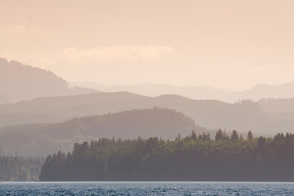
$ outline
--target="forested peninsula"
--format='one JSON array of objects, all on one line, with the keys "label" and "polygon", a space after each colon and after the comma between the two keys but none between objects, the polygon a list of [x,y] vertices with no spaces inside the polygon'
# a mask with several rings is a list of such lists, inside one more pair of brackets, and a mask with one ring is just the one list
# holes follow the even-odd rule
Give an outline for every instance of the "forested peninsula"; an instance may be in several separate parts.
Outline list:
[{"label": "forested peninsula", "polygon": [[147,139],[138,138],[133,140],[111,139],[102,138],[97,141],[93,141],[89,144],[85,142],[81,144],[75,143],[73,152],[66,154],[59,152],[57,154],[49,155],[42,167],[39,179],[42,181],[294,181],[294,133],[289,133],[285,134],[281,133],[276,134],[274,138],[266,138],[264,137],[254,138],[251,131],[248,132],[248,137],[244,139],[235,130],[229,135],[222,130],[218,130],[214,139],[211,139],[211,135],[207,133],[196,135],[194,131],[189,136],[182,138],[180,134],[173,141],[165,140],[154,137]]}]

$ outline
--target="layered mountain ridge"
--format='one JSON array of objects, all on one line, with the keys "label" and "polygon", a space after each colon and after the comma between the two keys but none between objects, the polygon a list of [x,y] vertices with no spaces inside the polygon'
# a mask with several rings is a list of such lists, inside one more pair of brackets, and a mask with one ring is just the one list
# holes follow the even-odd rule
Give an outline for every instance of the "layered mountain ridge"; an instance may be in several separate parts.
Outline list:
[{"label": "layered mountain ridge", "polygon": [[50,71],[34,67],[28,65],[24,65],[16,61],[7,61],[6,59],[0,58],[0,104],[9,103],[13,103],[24,100],[28,100],[39,97],[48,97],[66,95],[86,94],[89,93],[97,92],[96,90],[79,87],[70,88],[67,81],[56,75]]},{"label": "layered mountain ridge", "polygon": [[[280,132],[293,132],[294,128],[294,99],[282,99],[275,101],[272,99],[256,102],[250,100],[246,100],[232,104],[214,100],[195,100],[175,95],[165,95],[157,97],[147,97],[126,92],[108,93],[99,92],[97,93],[82,95],[39,98],[28,101],[24,101],[13,104],[6,104],[0,105],[0,127],[11,125],[33,123],[49,123],[62,122],[77,117],[96,115],[100,115],[117,112],[136,109],[152,108],[155,106],[177,110],[192,118],[197,125],[211,129],[221,128],[232,129],[236,129],[242,132],[250,130],[258,132],[263,132],[273,134]],[[284,108],[280,106],[285,104]]]},{"label": "layered mountain ridge", "polygon": [[166,94],[173,94],[198,100],[204,100],[208,99],[213,100],[218,100],[229,103],[234,103],[246,99],[250,99],[254,101],[257,101],[261,99],[280,98],[294,98],[294,82],[284,83],[285,84],[275,85],[259,84],[247,90],[243,91],[236,91],[229,89],[216,89],[212,87],[204,86],[181,86],[167,85],[148,83],[142,83],[134,85],[103,85],[90,81],[87,82],[70,82],[70,85],[75,86],[90,88],[98,90],[102,92],[115,92],[124,91],[147,96],[154,97]]},{"label": "layered mountain ridge", "polygon": [[198,134],[202,134],[203,132],[210,133],[213,135],[214,131],[206,129],[196,125],[192,119],[180,112],[174,110],[155,107],[147,109],[133,110],[109,114],[89,116],[79,118],[75,118],[61,123],[39,124],[27,124],[4,127],[0,127],[0,146],[5,154],[17,152],[23,155],[40,156],[46,156],[49,154],[59,150],[66,152],[70,151],[75,142],[91,141],[100,138],[113,138],[130,139],[157,137],[164,139],[174,139],[179,133],[183,136],[189,135],[193,130]]}]

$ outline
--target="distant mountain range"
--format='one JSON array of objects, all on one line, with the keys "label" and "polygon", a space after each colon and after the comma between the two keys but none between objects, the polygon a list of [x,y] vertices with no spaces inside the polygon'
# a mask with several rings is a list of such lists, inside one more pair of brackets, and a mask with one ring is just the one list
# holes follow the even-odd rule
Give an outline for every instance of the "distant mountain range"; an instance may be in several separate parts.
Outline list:
[{"label": "distant mountain range", "polygon": [[0,127],[10,125],[34,123],[45,123],[62,122],[77,117],[96,115],[100,115],[117,112],[136,109],[152,108],[155,106],[177,110],[192,118],[197,125],[210,129],[224,128],[232,130],[235,129],[240,132],[244,132],[251,130],[254,132],[262,132],[270,134],[274,134],[278,132],[294,132],[294,99],[267,99],[256,102],[246,100],[232,104],[214,100],[195,100],[175,95],[165,95],[157,97],[149,97],[126,92],[108,93],[100,93],[81,95],[38,98],[28,101],[24,101],[13,104],[4,104],[0,105]]},{"label": "distant mountain range", "polygon": [[79,142],[97,140],[100,138],[131,139],[157,137],[161,138],[165,140],[169,139],[173,139],[178,136],[178,132],[183,137],[190,135],[193,129],[196,134],[202,134],[203,132],[210,133],[212,138],[214,138],[216,132],[195,125],[194,121],[180,112],[174,110],[155,107],[150,109],[133,110],[116,113],[111,114],[111,113],[99,116],[99,115],[76,118],[61,123],[16,125],[0,128],[0,146],[6,154],[10,153],[12,154],[16,151],[22,155],[41,156],[46,156],[60,150],[63,152],[71,151],[75,142]]},{"label": "distant mountain range", "polygon": [[[243,134],[250,130],[257,135],[273,135],[279,132],[294,132],[294,83],[292,82],[276,86],[264,85],[258,85],[246,91],[238,92],[226,89],[216,89],[209,87],[201,87],[189,86],[177,87],[170,85],[158,85],[146,83],[137,85],[105,86],[92,83],[75,83],[69,84],[64,80],[51,72],[19,63],[15,61],[9,61],[0,58],[0,127],[2,131],[0,138],[9,145],[15,145],[19,143],[8,143],[16,138],[21,138],[19,145],[30,145],[25,148],[33,152],[35,147],[36,152],[52,153],[45,149],[55,150],[60,149],[68,149],[63,147],[65,142],[71,145],[75,142],[91,139],[93,137],[122,137],[127,134],[126,138],[131,137],[128,131],[132,131],[132,126],[159,126],[152,129],[141,128],[142,133],[133,136],[137,136],[160,136],[171,138],[176,132],[187,133],[193,129],[206,131],[220,128],[230,130],[234,129]],[[124,111],[149,111],[156,106],[171,112],[150,115],[147,119],[146,123],[136,118],[143,114]],[[40,130],[43,130],[47,138],[52,138],[54,142],[45,140],[43,147],[36,147]],[[90,125],[94,131],[98,127],[106,132],[97,135],[85,134],[89,129]],[[177,114],[180,120],[182,115],[189,119],[186,125],[175,125]],[[95,115],[104,115],[111,118],[103,122],[96,119]],[[118,118],[122,114],[124,119],[131,118],[124,123]],[[53,139],[51,134],[57,134],[61,130],[65,130]],[[63,137],[64,132],[74,134],[69,137]],[[22,149],[22,147],[11,147],[9,153],[13,149]],[[118,127],[111,129],[118,122]],[[162,128],[158,123],[165,123]],[[167,135],[161,133],[160,128]],[[123,132],[115,132],[119,129]],[[73,85],[81,86],[75,88]],[[178,111],[183,114],[178,115]]]},{"label": "distant mountain range", "polygon": [[0,58],[0,104],[7,103],[12,103],[24,100],[28,100],[39,97],[47,97],[65,95],[69,95],[84,94],[96,92],[96,90],[80,87],[70,88],[67,82],[53,73],[49,71],[27,65],[24,65],[16,61],[7,61],[6,59]]},{"label": "distant mountain range", "polygon": [[211,87],[201,86],[182,86],[178,87],[171,85],[164,85],[148,83],[143,83],[135,85],[103,85],[90,81],[86,82],[70,82],[70,85],[94,89],[98,90],[102,92],[117,92],[124,91],[142,95],[154,97],[166,94],[173,94],[198,100],[203,100],[207,99],[212,100],[219,100],[224,102],[233,103],[245,99],[250,99],[256,101],[260,99],[267,98],[294,98],[294,82],[285,83],[280,85],[275,86],[263,84],[259,84],[248,90],[240,92],[228,89],[215,89]]},{"label": "distant mountain range", "polygon": [[13,103],[24,100],[29,100],[40,97],[48,97],[94,93],[99,91],[102,92],[120,92],[124,91],[146,96],[154,97],[167,94],[172,94],[199,100],[218,100],[229,103],[233,103],[245,99],[250,99],[256,101],[265,98],[294,98],[294,82],[287,83],[275,86],[260,84],[246,91],[238,92],[228,89],[215,89],[211,87],[201,86],[184,86],[178,87],[171,85],[163,85],[147,83],[143,83],[135,85],[102,85],[91,82],[73,82],[69,83],[56,75],[50,71],[22,64],[16,61],[7,61],[6,59],[0,58],[0,104],[9,103]]}]

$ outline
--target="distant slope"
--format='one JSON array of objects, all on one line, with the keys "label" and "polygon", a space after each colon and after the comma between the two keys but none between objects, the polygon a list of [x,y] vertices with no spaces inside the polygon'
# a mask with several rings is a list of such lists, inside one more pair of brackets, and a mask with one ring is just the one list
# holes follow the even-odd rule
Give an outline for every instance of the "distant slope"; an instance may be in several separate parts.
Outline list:
[{"label": "distant slope", "polygon": [[279,85],[274,86],[270,85],[262,84],[257,85],[250,89],[242,92],[239,92],[233,93],[225,98],[229,98],[233,100],[247,99],[251,99],[256,101],[260,99],[267,98],[276,98],[274,99],[281,98],[293,98],[294,96],[294,82],[289,82],[291,83],[286,83]]},{"label": "distant slope", "polygon": [[65,95],[69,95],[91,93],[96,91],[84,88],[70,89],[66,81],[49,71],[27,65],[24,65],[18,62],[14,61],[8,62],[6,59],[0,58],[0,104],[11,102],[15,102],[23,100],[28,100],[39,97],[44,97]]},{"label": "distant slope", "polygon": [[16,151],[22,155],[41,155],[45,156],[56,151],[61,150],[65,152],[72,150],[73,142],[95,139],[104,137],[107,138],[137,139],[139,136],[143,138],[156,137],[167,139],[174,139],[180,132],[182,136],[190,135],[193,129],[197,133],[209,132],[213,133],[213,132],[195,125],[194,121],[190,118],[181,113],[174,110],[154,107],[150,109],[133,110],[111,114],[111,113],[100,116],[91,116],[79,118],[75,118],[65,122],[54,124],[42,124],[18,125],[0,128],[0,145],[5,153],[13,153]]},{"label": "distant slope", "polygon": [[89,81],[87,82],[71,82],[70,84],[74,86],[85,87],[89,88],[96,89],[103,92],[116,92],[125,91],[141,95],[147,96],[154,97],[167,94],[173,94],[191,98],[194,99],[209,99],[220,100],[224,97],[230,94],[236,92],[228,89],[215,89],[211,87],[203,86],[181,86],[179,87],[167,84],[166,85],[149,83],[142,83],[135,85],[104,85],[98,84],[94,82]]},{"label": "distant slope", "polygon": [[[151,108],[155,106],[177,110],[192,118],[196,124],[210,129],[225,128],[230,130],[235,129],[242,133],[251,130],[254,132],[263,132],[273,134],[280,132],[294,132],[294,111],[291,109],[291,112],[279,112],[263,111],[264,106],[252,101],[244,101],[233,104],[226,103],[215,100],[194,100],[174,95],[165,95],[153,98],[124,92],[117,93],[98,93],[82,95],[42,98],[38,98],[30,101],[25,101],[13,104],[8,104],[0,105],[0,126],[4,126],[11,125],[29,123],[45,123],[60,122],[74,118],[92,115],[99,115],[106,114],[110,112],[116,112],[136,109]],[[294,108],[294,103],[285,99],[288,108]]]},{"label": "distant slope", "polygon": [[9,102],[8,98],[3,94],[0,92],[0,104],[7,103]]},{"label": "distant slope", "polygon": [[167,94],[173,94],[194,99],[205,99],[218,100],[226,102],[233,103],[243,99],[250,99],[256,101],[260,99],[267,98],[294,98],[294,82],[287,83],[275,86],[268,85],[264,84],[257,85],[250,89],[245,91],[239,92],[228,89],[215,89],[211,87],[201,86],[182,86],[164,85],[148,83],[143,83],[135,85],[102,85],[91,81],[85,82],[71,82],[70,84],[74,86],[84,87],[89,88],[96,89],[103,92],[116,92],[125,91],[146,96],[154,97]]},{"label": "distant slope", "polygon": [[294,111],[294,98],[288,98],[290,99],[285,98],[287,99],[262,99],[258,101],[257,102],[260,108],[265,111],[277,113],[284,112],[289,112],[293,113]]}]

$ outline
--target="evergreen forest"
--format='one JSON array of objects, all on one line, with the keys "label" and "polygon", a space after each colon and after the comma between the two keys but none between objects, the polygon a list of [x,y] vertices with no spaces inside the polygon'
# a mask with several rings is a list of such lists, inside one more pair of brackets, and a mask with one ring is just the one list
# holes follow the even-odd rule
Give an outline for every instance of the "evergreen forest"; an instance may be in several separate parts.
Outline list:
[{"label": "evergreen forest", "polygon": [[67,154],[59,152],[48,156],[42,168],[39,179],[42,181],[151,181],[294,181],[294,133],[289,133],[285,134],[281,133],[276,134],[274,138],[258,137],[254,138],[251,130],[245,139],[234,130],[228,135],[226,132],[219,129],[213,139],[209,133],[205,133],[197,135],[194,131],[188,136],[182,138],[180,134],[173,140],[163,140],[156,137],[151,137],[147,139],[140,138],[131,140],[113,139],[102,138],[97,141],[85,142],[80,144],[75,142],[73,151]]},{"label": "evergreen forest", "polygon": [[0,181],[38,181],[40,173],[41,168],[45,160],[44,158],[38,157],[30,157],[10,156],[0,156]]}]

